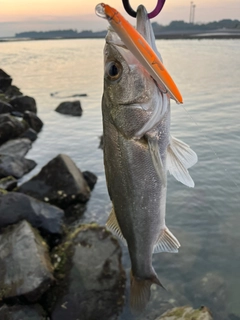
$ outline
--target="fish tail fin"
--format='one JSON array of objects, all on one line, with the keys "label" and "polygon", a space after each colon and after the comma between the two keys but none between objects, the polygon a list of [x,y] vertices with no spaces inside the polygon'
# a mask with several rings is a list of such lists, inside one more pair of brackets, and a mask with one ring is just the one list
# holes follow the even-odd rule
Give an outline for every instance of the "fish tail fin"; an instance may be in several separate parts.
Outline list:
[{"label": "fish tail fin", "polygon": [[142,312],[145,309],[148,302],[150,298],[151,292],[151,285],[155,283],[156,284],[164,288],[160,281],[155,273],[154,274],[151,279],[140,279],[134,276],[131,270],[130,277],[130,283],[131,281],[130,290],[130,304],[131,310],[134,314],[138,314]]}]

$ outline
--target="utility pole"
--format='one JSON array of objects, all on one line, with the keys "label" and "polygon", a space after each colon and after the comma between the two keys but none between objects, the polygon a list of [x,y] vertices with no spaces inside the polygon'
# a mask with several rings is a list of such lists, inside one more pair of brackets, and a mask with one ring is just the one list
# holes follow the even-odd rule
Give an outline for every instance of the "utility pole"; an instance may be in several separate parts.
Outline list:
[{"label": "utility pole", "polygon": [[191,0],[190,5],[190,10],[189,23],[192,23],[192,11],[193,7],[193,3]]},{"label": "utility pole", "polygon": [[196,5],[194,4],[192,8],[192,23],[194,24],[195,15],[195,11]]}]

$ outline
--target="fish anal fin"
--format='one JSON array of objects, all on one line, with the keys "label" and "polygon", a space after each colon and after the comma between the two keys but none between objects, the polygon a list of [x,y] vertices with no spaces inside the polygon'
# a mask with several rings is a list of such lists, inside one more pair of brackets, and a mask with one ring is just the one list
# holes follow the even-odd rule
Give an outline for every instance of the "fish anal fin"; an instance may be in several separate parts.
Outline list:
[{"label": "fish anal fin", "polygon": [[165,229],[161,231],[160,235],[157,240],[153,250],[153,253],[168,252],[173,253],[177,253],[180,246],[180,244],[176,237],[172,234],[168,228],[165,228]]},{"label": "fish anal fin", "polygon": [[116,236],[119,238],[120,238],[124,245],[127,245],[127,243],[124,237],[123,236],[122,232],[118,223],[114,209],[113,207],[111,212],[106,223],[106,227]]}]

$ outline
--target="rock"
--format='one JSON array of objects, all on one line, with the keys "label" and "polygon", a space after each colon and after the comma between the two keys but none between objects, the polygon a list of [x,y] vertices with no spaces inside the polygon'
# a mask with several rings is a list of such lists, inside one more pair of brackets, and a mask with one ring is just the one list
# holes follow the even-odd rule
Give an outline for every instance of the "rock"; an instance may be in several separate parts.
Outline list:
[{"label": "rock", "polygon": [[40,132],[43,126],[43,123],[37,115],[33,112],[29,111],[25,111],[23,118],[23,120],[24,120],[29,124],[30,128],[31,128],[37,132]]},{"label": "rock", "polygon": [[4,91],[10,86],[12,82],[12,78],[5,72],[1,69],[0,70],[0,90]]},{"label": "rock", "polygon": [[47,320],[46,315],[44,311],[40,305],[17,305],[11,306],[3,305],[0,309],[0,319],[5,320]]},{"label": "rock", "polygon": [[68,224],[70,224],[77,220],[83,215],[86,210],[86,204],[81,203],[77,203],[68,207],[65,211],[65,222]]},{"label": "rock", "polygon": [[99,137],[100,140],[98,148],[102,149],[103,151],[103,135]]},{"label": "rock", "polygon": [[80,170],[76,166],[74,162],[66,155],[60,154],[45,165],[39,173],[31,179],[23,184],[18,188],[18,191],[27,194],[36,198],[56,205],[64,209],[72,204],[80,202],[84,203],[89,200],[90,194],[90,190]]},{"label": "rock", "polygon": [[16,111],[11,111],[11,115],[15,117],[22,118],[23,118],[23,113]]},{"label": "rock", "polygon": [[4,143],[5,142],[9,140],[7,139],[11,139],[17,137],[17,134],[15,130],[14,125],[10,122],[5,122],[1,124],[0,125],[0,144]]},{"label": "rock", "polygon": [[91,191],[92,191],[97,181],[97,176],[93,173],[89,171],[86,171],[82,172],[83,176],[87,183]]},{"label": "rock", "polygon": [[48,247],[37,231],[32,228],[28,222],[23,221],[18,224],[7,228],[0,234],[0,299],[7,299],[22,296],[27,300],[32,302],[38,300],[45,291],[49,288],[53,281],[52,267],[48,253]]},{"label": "rock", "polygon": [[19,97],[12,98],[9,102],[12,106],[14,110],[19,112],[23,113],[26,111],[30,111],[36,113],[37,113],[37,109],[35,99],[31,97],[27,96],[17,96]]},{"label": "rock", "polygon": [[213,319],[209,311],[206,307],[202,307],[199,309],[194,309],[191,307],[186,306],[184,307],[177,307],[167,311],[159,317],[154,320],[213,320]]},{"label": "rock", "polygon": [[28,128],[24,133],[20,135],[20,138],[26,138],[33,142],[37,139],[38,135],[37,137],[37,132],[31,128]]},{"label": "rock", "polygon": [[3,189],[9,191],[13,190],[16,186],[17,188],[17,181],[14,177],[10,176],[7,176],[7,177],[0,179],[0,189]]},{"label": "rock", "polygon": [[9,86],[5,92],[5,96],[9,99],[19,96],[22,96],[23,95],[19,88],[13,85]]},{"label": "rock", "polygon": [[36,228],[40,231],[44,233],[51,234],[62,234],[63,230],[62,231],[63,224],[64,212],[60,208],[50,205],[26,195],[14,192],[13,192],[0,196],[0,228],[3,228],[11,224],[17,223],[22,220],[28,221],[32,226]]},{"label": "rock", "polygon": [[75,116],[81,116],[82,114],[82,110],[81,105],[79,100],[75,100],[77,101],[69,101],[63,102],[54,110],[57,112],[62,113],[60,114],[65,114]]},{"label": "rock", "polygon": [[0,144],[2,144],[7,141],[11,139],[13,139],[19,136],[25,131],[27,130],[28,126],[28,124],[24,122],[18,120],[14,117],[9,114],[0,114]]},{"label": "rock", "polygon": [[17,156],[7,155],[0,155],[0,178],[3,178],[8,176],[12,176],[18,179],[22,177],[25,174],[31,171],[37,165],[35,161],[21,157]]},{"label": "rock", "polygon": [[11,155],[15,156],[24,157],[31,148],[32,144],[32,143],[29,139],[25,138],[21,138],[19,139],[11,140],[5,143],[1,146],[0,147],[0,154]]},{"label": "rock", "polygon": [[10,113],[13,109],[11,105],[8,103],[0,100],[0,114]]},{"label": "rock", "polygon": [[104,227],[100,227],[96,225],[83,225],[68,237],[67,241],[57,248],[52,255],[55,264],[56,278],[57,276],[59,286],[54,288],[46,297],[46,302],[50,302],[51,296],[56,299],[50,303],[51,317],[52,320],[73,320],[77,319],[86,320],[112,320],[117,319],[119,313],[122,308],[124,300],[125,273],[122,268],[121,261],[121,249],[118,243]]}]

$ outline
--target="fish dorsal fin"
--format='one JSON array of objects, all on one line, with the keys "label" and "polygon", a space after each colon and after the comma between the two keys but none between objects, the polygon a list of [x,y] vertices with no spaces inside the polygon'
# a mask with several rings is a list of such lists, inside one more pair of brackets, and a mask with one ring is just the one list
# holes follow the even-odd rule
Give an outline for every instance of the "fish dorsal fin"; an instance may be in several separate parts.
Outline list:
[{"label": "fish dorsal fin", "polygon": [[114,209],[113,207],[108,218],[107,223],[106,221],[106,226],[113,234],[119,238],[120,238],[124,245],[127,245],[127,243],[124,237],[123,236],[122,232],[118,223]]},{"label": "fish dorsal fin", "polygon": [[196,154],[188,145],[177,139],[172,137],[170,140],[170,145],[168,146],[167,155],[167,169],[175,178],[177,180],[185,185],[189,187],[194,187],[194,182],[191,177],[187,169],[194,165],[197,161],[197,156]]},{"label": "fish dorsal fin", "polygon": [[163,165],[159,149],[159,146],[157,138],[146,135],[148,143],[149,149],[153,164],[157,174],[159,177],[163,185],[166,187],[166,174],[165,174]]},{"label": "fish dorsal fin", "polygon": [[180,246],[180,244],[176,237],[172,234],[168,228],[164,228],[166,229],[162,230],[158,238],[153,250],[153,253],[168,252],[173,253],[177,253]]}]

